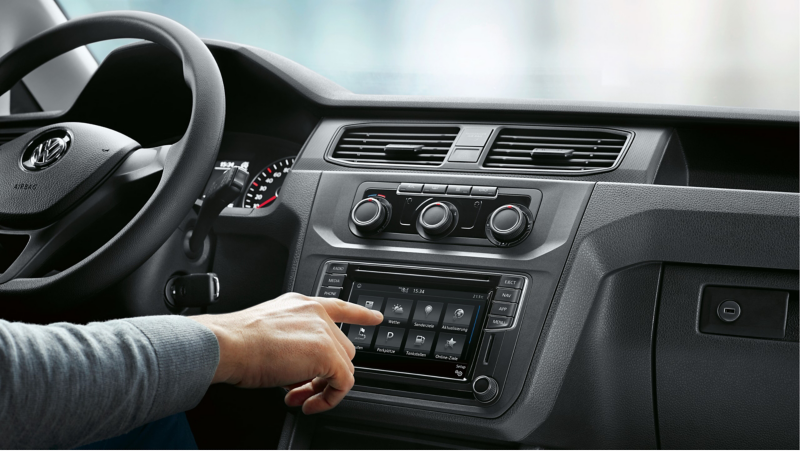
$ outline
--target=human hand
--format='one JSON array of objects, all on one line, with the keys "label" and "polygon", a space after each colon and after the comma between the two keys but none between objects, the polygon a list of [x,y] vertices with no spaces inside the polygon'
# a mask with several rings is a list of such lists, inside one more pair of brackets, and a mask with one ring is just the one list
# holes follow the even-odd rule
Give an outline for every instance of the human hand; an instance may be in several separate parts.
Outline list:
[{"label": "human hand", "polygon": [[216,315],[203,315],[190,317],[212,330],[218,339],[220,348],[220,361],[212,383],[227,383],[249,388],[283,386],[292,387],[285,399],[288,406],[301,406],[305,414],[318,413],[335,407],[354,385],[354,367],[351,361],[355,354],[355,347],[334,323],[339,322],[363,325],[377,325],[384,319],[381,313],[339,299],[308,297],[295,293],[287,293],[275,299],[238,312]]}]

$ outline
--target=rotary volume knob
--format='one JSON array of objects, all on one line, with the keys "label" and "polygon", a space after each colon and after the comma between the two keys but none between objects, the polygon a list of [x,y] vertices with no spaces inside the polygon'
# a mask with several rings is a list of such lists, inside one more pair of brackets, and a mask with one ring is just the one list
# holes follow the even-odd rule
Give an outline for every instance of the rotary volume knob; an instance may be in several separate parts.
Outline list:
[{"label": "rotary volume knob", "polygon": [[426,239],[433,240],[445,237],[454,230],[458,222],[458,218],[459,214],[457,209],[452,203],[441,201],[431,203],[424,207],[417,217],[416,227],[419,234]]},{"label": "rotary volume knob", "polygon": [[374,234],[383,231],[389,223],[391,216],[391,204],[383,198],[377,197],[368,197],[358,202],[353,208],[350,215],[350,220],[351,224],[356,230],[362,234]]},{"label": "rotary volume knob", "polygon": [[499,392],[499,387],[496,380],[487,376],[478,376],[473,382],[473,392],[476,399],[483,403],[488,403],[494,400],[497,396]]},{"label": "rotary volume knob", "polygon": [[486,234],[488,239],[494,244],[501,247],[509,247],[520,243],[529,235],[532,228],[533,221],[532,214],[526,207],[518,204],[507,204],[498,208],[490,215],[486,225]]}]

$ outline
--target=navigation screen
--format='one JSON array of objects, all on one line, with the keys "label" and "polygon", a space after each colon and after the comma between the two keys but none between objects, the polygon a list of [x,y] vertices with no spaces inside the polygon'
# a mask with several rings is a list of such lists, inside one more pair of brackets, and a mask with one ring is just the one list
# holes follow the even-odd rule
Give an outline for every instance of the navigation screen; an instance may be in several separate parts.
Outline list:
[{"label": "navigation screen", "polygon": [[348,301],[384,313],[384,322],[377,326],[344,325],[343,330],[354,345],[357,351],[354,363],[357,367],[392,371],[463,380],[468,377],[473,356],[480,338],[489,292],[450,290],[420,287],[354,282]]}]

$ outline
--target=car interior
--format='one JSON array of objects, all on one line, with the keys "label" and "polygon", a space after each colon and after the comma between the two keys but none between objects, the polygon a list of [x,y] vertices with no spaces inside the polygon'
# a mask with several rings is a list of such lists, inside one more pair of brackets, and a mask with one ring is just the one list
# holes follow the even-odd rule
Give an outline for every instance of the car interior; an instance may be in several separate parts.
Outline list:
[{"label": "car interior", "polygon": [[[251,390],[216,384],[187,416],[200,449],[492,449],[496,448],[791,449],[799,448],[798,276],[800,248],[800,119],[795,109],[355,93],[291,59],[251,45],[199,37],[162,16],[124,11],[46,22],[62,10],[56,1],[0,4],[0,23],[45,23],[18,40],[0,38],[0,94],[0,210],[0,317],[8,321],[80,323],[146,315],[187,315],[238,311],[289,292],[343,299],[384,313],[381,326],[341,326],[356,348],[356,385],[336,409],[311,417],[284,405],[282,388]],[[48,107],[48,93],[35,89],[56,62],[63,77],[84,80],[65,107]],[[96,63],[84,46],[101,40],[135,38]]]}]

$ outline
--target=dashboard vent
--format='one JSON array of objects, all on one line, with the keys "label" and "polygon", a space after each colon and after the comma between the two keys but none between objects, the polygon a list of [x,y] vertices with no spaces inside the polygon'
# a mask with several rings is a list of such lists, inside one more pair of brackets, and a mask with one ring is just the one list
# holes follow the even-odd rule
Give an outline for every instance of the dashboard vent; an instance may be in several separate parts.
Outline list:
[{"label": "dashboard vent", "polygon": [[359,164],[413,165],[418,166],[437,166],[442,164],[460,130],[459,127],[417,126],[363,126],[346,129],[337,143],[332,155],[332,159]]},{"label": "dashboard vent", "polygon": [[542,128],[503,128],[499,132],[484,162],[484,167],[518,170],[573,172],[590,172],[606,170],[615,167],[620,158],[630,136],[629,133],[611,130],[590,129]]},{"label": "dashboard vent", "polygon": [[24,134],[30,130],[24,129],[0,129],[0,146]]}]

